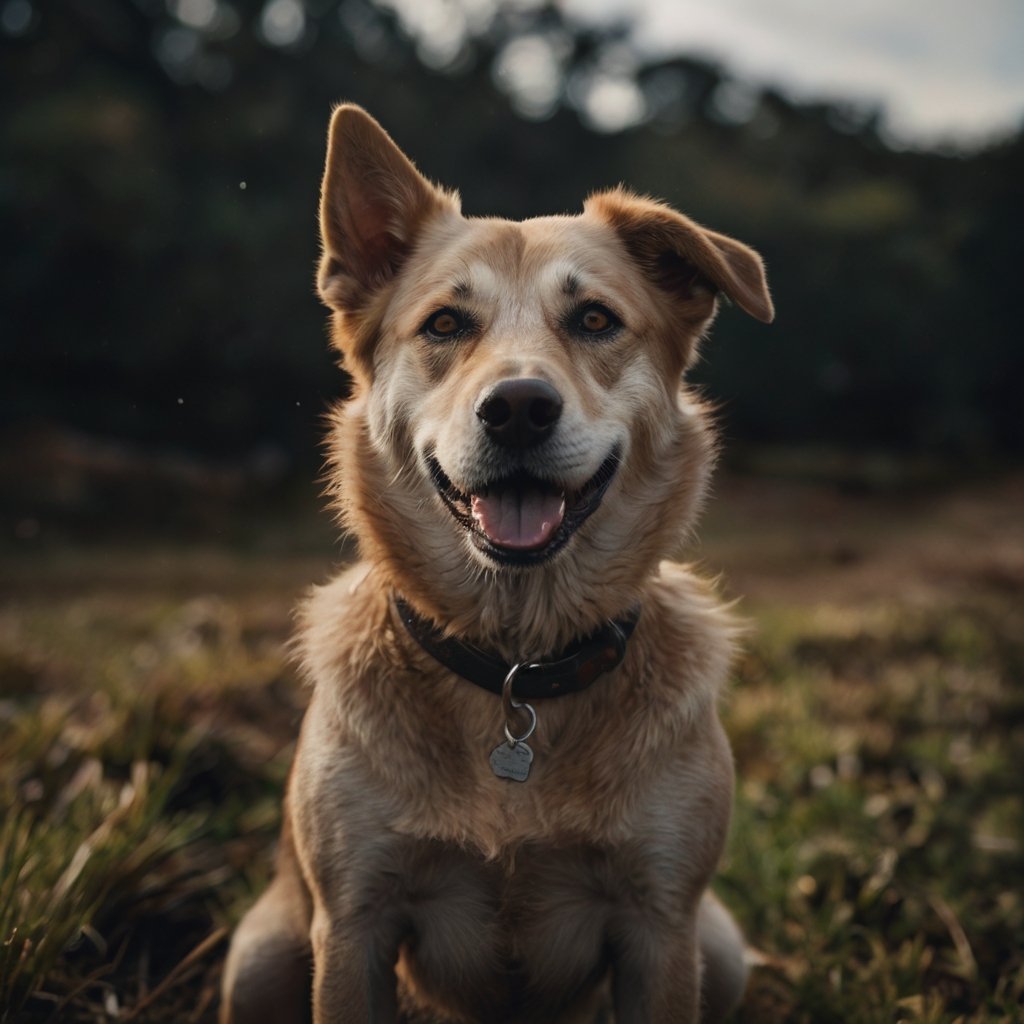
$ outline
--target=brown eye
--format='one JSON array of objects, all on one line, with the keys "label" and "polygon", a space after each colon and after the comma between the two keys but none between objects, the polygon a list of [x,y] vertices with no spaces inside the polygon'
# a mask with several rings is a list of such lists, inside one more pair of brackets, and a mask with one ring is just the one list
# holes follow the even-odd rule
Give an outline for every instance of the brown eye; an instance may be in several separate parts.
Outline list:
[{"label": "brown eye", "polygon": [[452,334],[459,329],[459,322],[456,317],[449,313],[441,313],[434,317],[430,327],[433,333],[444,335]]},{"label": "brown eye", "polygon": [[607,309],[603,306],[598,304],[591,304],[585,306],[576,313],[572,323],[576,330],[581,334],[591,336],[609,335],[614,333],[621,324],[619,320]]},{"label": "brown eye", "polygon": [[467,329],[469,322],[467,318],[456,310],[446,308],[432,314],[423,325],[421,332],[434,339],[445,339],[454,337]]}]

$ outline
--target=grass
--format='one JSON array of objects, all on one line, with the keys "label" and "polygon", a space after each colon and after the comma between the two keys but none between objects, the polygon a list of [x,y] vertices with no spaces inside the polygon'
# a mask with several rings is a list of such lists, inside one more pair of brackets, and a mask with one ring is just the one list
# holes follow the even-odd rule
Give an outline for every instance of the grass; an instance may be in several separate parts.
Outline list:
[{"label": "grass", "polygon": [[884,604],[857,612],[828,606],[803,614],[764,612],[765,633],[741,664],[738,691],[729,719],[742,782],[724,891],[767,954],[766,968],[757,979],[741,1021],[770,1020],[765,1007],[781,998],[787,1019],[814,1021],[1016,1021],[1024,1006],[1024,908],[1018,879],[1024,877],[1024,813],[1014,761],[1024,741],[1024,639],[1015,610],[981,600],[965,606],[915,610]]},{"label": "grass", "polygon": [[[1024,481],[1013,479],[956,490],[848,496],[828,486],[728,480],[712,508],[698,554],[707,570],[723,571],[726,592],[747,595],[740,609],[754,624],[725,711],[740,778],[732,839],[717,889],[739,916],[761,959],[738,1022],[1011,1022],[1024,1017],[1024,810],[1019,761],[1024,752]],[[305,696],[285,653],[294,602],[307,584],[324,578],[339,552],[320,539],[323,527],[292,521],[244,544],[26,543],[5,553],[0,581],[0,1022],[212,1021],[227,932],[268,878],[282,789]]]}]

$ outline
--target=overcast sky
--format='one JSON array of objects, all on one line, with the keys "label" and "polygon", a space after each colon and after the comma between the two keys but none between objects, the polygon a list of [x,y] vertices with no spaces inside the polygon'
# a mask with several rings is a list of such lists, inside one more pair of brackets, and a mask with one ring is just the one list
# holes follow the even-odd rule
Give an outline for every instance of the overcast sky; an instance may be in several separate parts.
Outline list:
[{"label": "overcast sky", "polygon": [[895,140],[912,144],[957,143],[971,146],[1024,125],[1024,0],[562,0],[567,11],[586,20],[628,14],[637,20],[636,42],[647,54],[680,52],[713,57],[739,75],[759,83],[778,85],[795,97],[805,99],[851,99],[883,106],[887,131]]}]

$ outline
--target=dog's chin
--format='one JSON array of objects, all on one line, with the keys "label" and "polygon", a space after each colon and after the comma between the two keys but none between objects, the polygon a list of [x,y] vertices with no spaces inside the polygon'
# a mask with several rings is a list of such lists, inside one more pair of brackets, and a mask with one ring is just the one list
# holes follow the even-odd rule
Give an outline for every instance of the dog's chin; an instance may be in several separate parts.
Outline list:
[{"label": "dog's chin", "polygon": [[598,509],[617,472],[622,451],[617,445],[609,453],[593,476],[581,487],[568,489],[553,481],[540,478],[522,470],[473,486],[471,490],[463,491],[454,485],[432,453],[425,457],[432,482],[444,505],[456,523],[465,530],[476,548],[489,561],[502,566],[527,568],[544,564],[565,548],[583,523]]}]

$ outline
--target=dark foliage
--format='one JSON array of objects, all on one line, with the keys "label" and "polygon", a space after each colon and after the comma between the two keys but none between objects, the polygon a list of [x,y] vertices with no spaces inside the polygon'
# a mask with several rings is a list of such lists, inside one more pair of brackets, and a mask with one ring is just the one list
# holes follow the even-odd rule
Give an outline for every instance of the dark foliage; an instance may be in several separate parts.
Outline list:
[{"label": "dark foliage", "polygon": [[[57,424],[142,445],[234,459],[269,447],[288,460],[312,453],[323,407],[345,386],[324,344],[324,317],[311,286],[318,246],[314,214],[330,105],[343,97],[362,103],[384,123],[429,176],[461,189],[467,213],[521,216],[577,209],[587,191],[623,180],[757,246],[768,259],[780,318],[770,330],[728,310],[697,374],[719,402],[731,439],[937,452],[972,459],[1024,452],[1019,386],[1024,360],[1010,317],[1024,233],[1024,136],[971,156],[893,151],[881,141],[874,116],[834,107],[798,107],[775,93],[749,93],[738,117],[734,83],[719,69],[683,58],[621,70],[623,28],[597,32],[569,22],[552,6],[516,13],[503,10],[487,24],[469,26],[444,52],[408,32],[395,15],[364,0],[306,0],[303,31],[268,40],[267,5],[117,0],[67,0],[28,8],[31,18],[1,38],[0,305],[2,428],[29,422]],[[604,135],[587,123],[587,91],[609,74],[638,82],[647,106],[643,125]],[[558,72],[552,97],[530,101],[503,72],[510,42],[544,40]],[[532,102],[537,121],[515,113]]]}]

